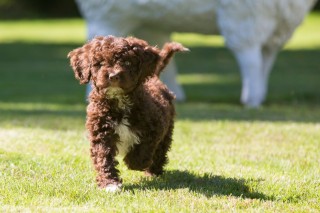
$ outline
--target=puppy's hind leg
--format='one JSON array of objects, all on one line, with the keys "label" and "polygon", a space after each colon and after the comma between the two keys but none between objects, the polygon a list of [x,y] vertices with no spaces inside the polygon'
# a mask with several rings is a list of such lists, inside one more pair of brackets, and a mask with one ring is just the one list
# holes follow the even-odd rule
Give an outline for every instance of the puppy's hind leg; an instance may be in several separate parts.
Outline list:
[{"label": "puppy's hind leg", "polygon": [[168,162],[168,158],[167,154],[171,147],[172,139],[173,126],[171,126],[168,131],[166,135],[160,143],[159,143],[157,148],[153,156],[153,162],[150,167],[146,170],[145,171],[145,175],[148,176],[158,176],[164,173],[164,167]]},{"label": "puppy's hind leg", "polygon": [[143,171],[147,169],[152,163],[152,157],[155,150],[154,144],[152,143],[147,143],[143,144],[139,144],[134,146],[127,154],[124,159],[124,161],[128,167],[128,168],[132,170]]}]

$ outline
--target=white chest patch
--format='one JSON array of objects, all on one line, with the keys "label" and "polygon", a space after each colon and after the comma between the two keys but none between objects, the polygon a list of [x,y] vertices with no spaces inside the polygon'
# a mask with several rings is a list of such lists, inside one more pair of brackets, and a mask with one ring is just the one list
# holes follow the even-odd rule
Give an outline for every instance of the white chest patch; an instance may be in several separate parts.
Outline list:
[{"label": "white chest patch", "polygon": [[[115,133],[119,135],[119,141],[117,144],[117,148],[120,156],[125,156],[135,144],[139,144],[140,142],[139,138],[136,133],[135,133],[129,129],[130,125],[127,119],[123,118],[121,122],[115,127]],[[128,96],[125,95],[123,90],[120,88],[109,88],[106,92],[106,96],[109,98],[118,100],[118,108],[123,110],[125,114],[124,117],[125,117],[127,113],[130,113],[130,108],[132,104]]]},{"label": "white chest patch", "polygon": [[130,130],[129,125],[130,125],[127,119],[124,118],[119,125],[116,126],[115,131],[119,136],[120,137],[120,141],[117,143],[117,147],[120,155],[123,156],[125,156],[135,144],[139,144],[140,142],[139,138],[135,133]]}]

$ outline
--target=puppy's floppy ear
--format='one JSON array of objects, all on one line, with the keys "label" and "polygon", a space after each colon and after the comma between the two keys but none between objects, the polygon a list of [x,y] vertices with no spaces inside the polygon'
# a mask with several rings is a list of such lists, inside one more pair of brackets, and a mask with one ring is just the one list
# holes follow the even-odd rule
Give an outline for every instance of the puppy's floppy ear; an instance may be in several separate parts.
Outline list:
[{"label": "puppy's floppy ear", "polygon": [[70,60],[70,64],[73,69],[75,76],[76,79],[80,81],[80,84],[85,84],[89,82],[90,81],[91,73],[91,68],[90,63],[89,56],[86,50],[86,46],[84,46],[79,48],[78,48],[70,52],[69,51],[68,57]]},{"label": "puppy's floppy ear", "polygon": [[145,46],[147,47],[144,47],[143,52],[144,58],[143,56],[143,61],[150,64],[151,63],[156,63],[158,61],[159,57],[159,50],[157,48],[149,46]]},{"label": "puppy's floppy ear", "polygon": [[157,48],[153,47],[147,45],[143,46],[138,45],[133,48],[133,51],[139,56],[140,62],[140,69],[141,69],[143,74],[145,77],[153,75],[156,69],[156,67],[159,61],[159,51]]},{"label": "puppy's floppy ear", "polygon": [[161,58],[156,70],[156,75],[157,73],[158,77],[161,72],[170,61],[173,56],[175,52],[184,52],[189,51],[189,49],[184,47],[182,44],[175,42],[168,42],[170,43],[165,43],[162,49],[159,54]]}]

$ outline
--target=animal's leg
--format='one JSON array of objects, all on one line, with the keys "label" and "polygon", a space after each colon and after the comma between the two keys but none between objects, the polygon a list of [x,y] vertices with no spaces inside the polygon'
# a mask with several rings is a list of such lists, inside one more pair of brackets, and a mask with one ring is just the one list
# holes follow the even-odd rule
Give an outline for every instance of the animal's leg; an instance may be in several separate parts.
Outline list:
[{"label": "animal's leg", "polygon": [[164,170],[164,166],[168,163],[168,158],[167,154],[170,149],[172,141],[172,138],[173,124],[169,129],[166,135],[162,141],[159,144],[153,156],[153,162],[149,168],[145,171],[145,174],[148,176],[152,176],[156,175],[157,176],[162,174]]},{"label": "animal's leg", "polygon": [[273,66],[278,52],[278,48],[272,47],[273,48],[267,47],[263,47],[262,51],[263,63],[263,71],[268,83],[269,76],[271,72]]},{"label": "animal's leg", "polygon": [[103,143],[91,143],[91,148],[90,150],[91,154],[91,158],[97,172],[97,178],[96,176],[97,183],[100,188],[104,188],[107,190],[112,190],[110,191],[117,190],[120,186],[121,188],[121,181],[118,174],[120,172],[115,167],[119,164],[118,163],[115,159],[115,154],[112,148],[107,146]]},{"label": "animal's leg", "polygon": [[134,146],[126,155],[124,159],[124,161],[128,167],[130,169],[134,170],[143,171],[147,169],[152,163],[152,157],[154,153],[156,144],[152,142],[152,138],[151,141],[143,144],[139,144]]},{"label": "animal's leg", "polygon": [[161,79],[168,87],[171,91],[173,91],[176,97],[176,100],[182,102],[186,99],[184,91],[181,85],[178,83],[177,78],[177,67],[174,59],[172,59],[161,74]]},{"label": "animal's leg", "polygon": [[89,95],[92,90],[92,84],[90,81],[86,86],[86,92],[85,97],[86,101],[88,101]]},{"label": "animal's leg", "polygon": [[233,50],[234,53],[240,68],[242,79],[242,83],[241,102],[249,107],[257,107],[261,105],[265,98],[267,86],[267,77],[263,71],[263,62],[261,50],[260,46],[256,46],[254,47],[247,48],[240,50]]},{"label": "animal's leg", "polygon": [[[161,74],[160,78],[161,78],[163,82],[167,85],[169,89],[175,93],[177,102],[178,101],[184,101],[185,99],[185,95],[184,91],[182,87],[178,82],[177,79],[177,75],[178,73],[176,64],[174,60],[175,59],[172,59]],[[170,41],[170,33],[164,32],[155,31],[147,30],[141,31],[143,30],[140,30],[135,33],[137,37],[146,40],[149,44],[153,45],[157,45],[158,47],[162,47],[165,43]]]},{"label": "animal's leg", "polygon": [[116,154],[116,141],[118,141],[118,136],[114,134],[114,130],[105,120],[97,108],[93,107],[96,105],[93,103],[88,104],[87,112],[88,116],[87,117],[86,126],[88,130],[90,143],[91,145],[90,149],[91,157],[93,164],[97,173],[97,183],[100,188],[104,188],[108,191],[113,191],[119,189],[121,185],[121,180],[119,176],[119,170],[115,167],[119,164],[115,158]]}]

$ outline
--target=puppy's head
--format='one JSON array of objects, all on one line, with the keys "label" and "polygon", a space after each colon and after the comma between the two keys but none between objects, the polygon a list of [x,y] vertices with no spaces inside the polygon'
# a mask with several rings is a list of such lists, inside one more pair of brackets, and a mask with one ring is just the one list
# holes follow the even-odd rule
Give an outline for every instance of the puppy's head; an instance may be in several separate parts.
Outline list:
[{"label": "puppy's head", "polygon": [[83,46],[72,51],[68,55],[72,67],[75,74],[75,78],[79,80],[82,85],[91,81],[97,89],[106,89],[110,87],[120,88],[125,92],[130,92],[150,76],[153,76],[160,59],[160,52],[157,48],[149,46],[147,42],[133,37],[124,38],[111,36],[106,37],[97,37],[92,40]]}]

